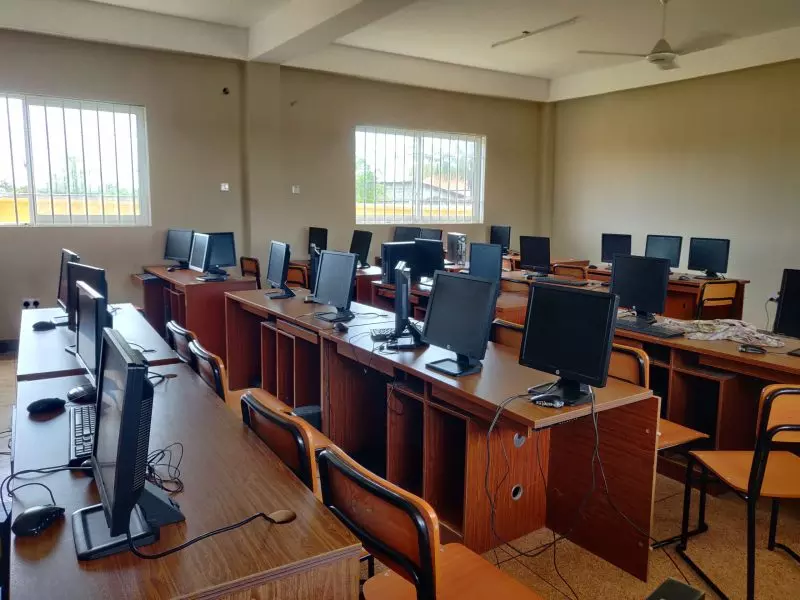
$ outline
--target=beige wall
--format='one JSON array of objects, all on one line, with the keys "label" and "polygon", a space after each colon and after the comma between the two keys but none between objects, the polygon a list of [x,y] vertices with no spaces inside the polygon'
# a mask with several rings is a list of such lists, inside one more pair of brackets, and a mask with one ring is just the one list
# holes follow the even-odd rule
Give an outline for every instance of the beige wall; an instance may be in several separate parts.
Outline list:
[{"label": "beige wall", "polygon": [[745,318],[762,327],[765,323],[764,301],[779,289],[782,268],[800,268],[800,61],[796,61],[695,80],[558,103],[556,113],[554,214],[553,220],[554,252],[600,260],[600,232],[632,233],[634,252],[643,253],[647,232],[685,236],[681,269],[686,269],[689,236],[731,238],[729,275],[753,280],[746,293]]}]

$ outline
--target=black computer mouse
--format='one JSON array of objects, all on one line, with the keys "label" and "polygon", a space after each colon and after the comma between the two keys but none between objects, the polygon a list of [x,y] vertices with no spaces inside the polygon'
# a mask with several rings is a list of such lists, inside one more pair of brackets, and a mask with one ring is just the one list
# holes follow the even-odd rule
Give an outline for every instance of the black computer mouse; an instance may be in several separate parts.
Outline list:
[{"label": "black computer mouse", "polygon": [[46,331],[50,330],[55,329],[56,325],[51,321],[39,321],[34,323],[32,327],[34,331]]},{"label": "black computer mouse", "polygon": [[55,412],[63,409],[66,403],[66,401],[60,398],[51,397],[53,398],[41,398],[30,403],[27,408],[28,412],[33,415],[36,415]]},{"label": "black computer mouse", "polygon": [[738,351],[743,353],[762,354],[766,354],[766,350],[762,347],[750,344],[741,344],[738,349]]},{"label": "black computer mouse", "polygon": [[335,324],[334,329],[338,332],[343,332],[341,333],[347,332],[349,331],[349,327],[343,323],[340,322]]},{"label": "black computer mouse", "polygon": [[40,506],[32,506],[20,513],[14,520],[11,529],[15,535],[25,537],[36,536],[40,534],[57,520],[63,517],[66,510],[62,507],[52,505]]},{"label": "black computer mouse", "polygon": [[680,280],[686,281],[691,279],[691,277],[687,275],[681,275],[677,278]]},{"label": "black computer mouse", "polygon": [[597,265],[591,264],[587,267],[590,269],[596,269],[598,268]]}]

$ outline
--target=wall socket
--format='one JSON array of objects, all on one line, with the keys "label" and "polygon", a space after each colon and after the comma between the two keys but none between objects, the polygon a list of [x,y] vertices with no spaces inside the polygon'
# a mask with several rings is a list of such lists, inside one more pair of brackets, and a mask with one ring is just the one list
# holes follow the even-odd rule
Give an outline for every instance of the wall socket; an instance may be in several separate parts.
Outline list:
[{"label": "wall socket", "polygon": [[228,192],[230,191],[230,187],[228,183],[221,183],[220,186],[220,191],[223,192]]},{"label": "wall socket", "polygon": [[40,300],[36,298],[24,298],[22,301],[22,309],[31,309],[40,307]]},{"label": "wall socket", "polygon": [[300,193],[300,186],[298,185],[292,185],[291,190],[293,195],[299,195]]}]

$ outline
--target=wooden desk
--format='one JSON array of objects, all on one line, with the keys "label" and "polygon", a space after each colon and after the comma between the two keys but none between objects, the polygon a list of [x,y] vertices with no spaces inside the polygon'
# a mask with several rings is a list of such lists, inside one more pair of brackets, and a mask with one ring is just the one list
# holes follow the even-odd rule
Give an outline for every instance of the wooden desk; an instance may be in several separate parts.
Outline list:
[{"label": "wooden desk", "polygon": [[[520,257],[519,253],[513,252],[503,256],[503,268],[512,270],[512,271],[520,269]],[[561,258],[563,259],[551,259],[551,268],[556,265],[588,266],[591,262],[587,259]]]},{"label": "wooden desk", "polygon": [[[293,523],[277,526],[258,520],[238,529],[208,539],[166,558],[154,561],[141,560],[128,553],[85,563],[77,562],[71,531],[71,512],[99,501],[93,479],[64,472],[35,478],[51,487],[58,504],[67,508],[67,518],[36,538],[11,538],[11,596],[16,600],[67,597],[71,598],[160,599],[172,598],[357,599],[360,544],[258,438],[232,414],[206,384],[185,365],[159,367],[158,372],[179,374],[156,387],[149,448],[156,449],[178,441],[185,445],[181,469],[186,491],[175,496],[187,521],[162,528],[160,541],[143,549],[150,553],[168,549],[200,534],[241,520],[253,514],[289,508],[298,515]],[[16,471],[66,463],[68,426],[66,411],[48,420],[31,420],[25,409],[30,402],[45,395],[61,395],[81,380],[73,377],[18,384],[14,436],[14,467]],[[21,490],[13,506],[14,513],[44,501],[48,494],[41,488],[31,487]]]},{"label": "wooden desk", "polygon": [[[670,276],[664,316],[680,319],[689,320],[695,319],[700,299],[701,288],[708,280],[698,279],[689,275],[691,279],[681,281],[679,277],[684,274],[676,272]],[[709,307],[704,316],[709,319],[722,318],[742,319],[745,289],[750,280],[736,279],[728,279],[724,281],[738,281],[737,293],[732,306],[728,307]],[[588,274],[589,279],[610,282],[611,278],[611,271],[605,268],[601,269],[589,269]]]},{"label": "wooden desk", "polygon": [[[370,283],[375,280],[380,280],[383,272],[379,266],[372,266],[366,269],[357,269],[356,272],[354,301],[362,303],[369,303],[371,296],[371,290]],[[292,260],[289,265],[305,270],[305,281],[309,280],[308,272],[310,260]]]},{"label": "wooden desk", "polygon": [[208,350],[221,357],[225,357],[224,293],[230,291],[256,289],[256,282],[254,277],[229,276],[227,280],[222,282],[201,282],[196,279],[199,273],[189,270],[168,272],[165,266],[144,266],[144,272],[157,278],[143,278],[138,275],[132,275],[133,280],[142,284],[144,289],[144,309],[146,318],[154,328],[163,336],[165,332],[165,323],[171,319],[194,332],[203,346]]},{"label": "wooden desk", "polygon": [[[79,364],[76,357],[66,352],[65,347],[74,345],[76,334],[65,327],[58,327],[52,330],[37,332],[32,330],[33,323],[64,315],[60,308],[22,310],[19,345],[17,361],[17,380],[22,381],[84,374],[83,369]],[[170,364],[179,362],[178,358],[161,336],[154,330],[132,304],[115,304],[114,307],[120,307],[113,313],[113,325],[129,343],[139,345],[146,349],[152,349],[156,352],[143,354],[152,365]]]},{"label": "wooden desk", "polygon": [[[424,364],[453,354],[436,347],[397,353],[377,353],[367,335],[321,331],[322,354],[323,426],[331,440],[372,471],[431,502],[441,521],[443,541],[459,541],[481,553],[499,544],[491,529],[490,508],[485,489],[488,428],[500,402],[535,385],[554,380],[552,376],[520,366],[515,352],[490,343],[480,374],[457,379],[427,369]],[[524,398],[510,402],[491,438],[490,491],[497,491],[495,527],[501,539],[510,540],[546,526],[643,580],[648,576],[649,539],[632,528],[616,513],[598,487],[579,518],[577,508],[591,487],[591,459],[595,442],[590,405],[557,410],[537,407]],[[648,390],[610,379],[607,387],[597,390],[596,402],[600,437],[600,451],[614,503],[646,533],[651,529],[659,400]],[[508,454],[508,464],[503,460],[503,447]],[[514,491],[522,494],[514,501]]]}]

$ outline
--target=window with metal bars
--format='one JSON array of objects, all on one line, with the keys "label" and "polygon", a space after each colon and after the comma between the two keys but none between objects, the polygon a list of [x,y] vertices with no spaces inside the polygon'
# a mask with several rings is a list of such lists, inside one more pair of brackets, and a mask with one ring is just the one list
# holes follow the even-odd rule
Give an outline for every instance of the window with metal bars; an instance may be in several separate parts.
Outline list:
[{"label": "window with metal bars", "polygon": [[0,226],[150,226],[149,181],[145,107],[123,104],[0,93]]},{"label": "window with metal bars", "polygon": [[355,132],[355,203],[357,224],[386,224],[483,223],[486,136],[363,126],[357,126]]}]

